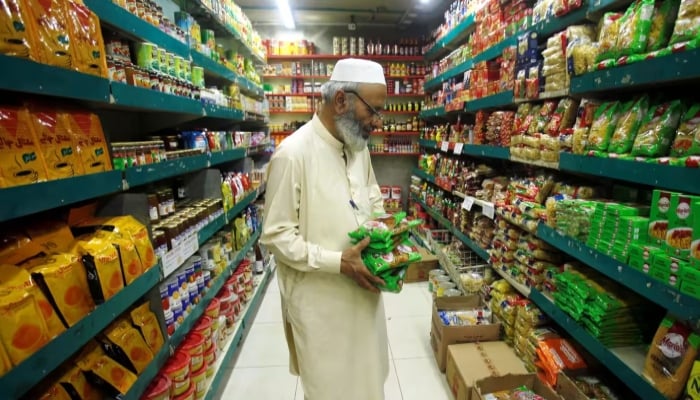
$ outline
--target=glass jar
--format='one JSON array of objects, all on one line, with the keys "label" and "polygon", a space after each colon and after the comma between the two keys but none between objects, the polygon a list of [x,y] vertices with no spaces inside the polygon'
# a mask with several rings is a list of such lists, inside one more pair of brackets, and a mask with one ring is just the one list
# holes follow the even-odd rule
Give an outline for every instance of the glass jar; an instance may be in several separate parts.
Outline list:
[{"label": "glass jar", "polygon": [[168,204],[167,193],[165,190],[161,190],[157,192],[158,202],[158,209],[159,219],[163,219],[169,216],[170,214]]},{"label": "glass jar", "polygon": [[168,249],[166,236],[164,230],[153,230],[154,251],[157,257],[162,259],[166,254]]},{"label": "glass jar", "polygon": [[159,220],[159,199],[157,193],[151,193],[147,195],[147,199],[149,215],[151,223],[157,223]]},{"label": "glass jar", "polygon": [[132,145],[134,144],[128,143],[125,148],[126,152],[126,161],[127,159],[126,165],[128,169],[137,165],[137,159],[136,148]]}]

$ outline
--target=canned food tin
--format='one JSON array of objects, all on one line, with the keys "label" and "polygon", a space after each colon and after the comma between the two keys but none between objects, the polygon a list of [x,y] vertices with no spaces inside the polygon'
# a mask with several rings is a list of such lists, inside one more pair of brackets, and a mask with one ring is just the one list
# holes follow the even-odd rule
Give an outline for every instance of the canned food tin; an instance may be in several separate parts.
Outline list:
[{"label": "canned food tin", "polygon": [[159,71],[167,75],[169,72],[168,67],[168,63],[167,58],[169,54],[165,49],[159,47],[158,52]]},{"label": "canned food tin", "polygon": [[159,64],[158,47],[154,44],[146,42],[141,43],[137,43],[135,47],[136,47],[137,57],[137,65],[152,71],[159,71]]}]

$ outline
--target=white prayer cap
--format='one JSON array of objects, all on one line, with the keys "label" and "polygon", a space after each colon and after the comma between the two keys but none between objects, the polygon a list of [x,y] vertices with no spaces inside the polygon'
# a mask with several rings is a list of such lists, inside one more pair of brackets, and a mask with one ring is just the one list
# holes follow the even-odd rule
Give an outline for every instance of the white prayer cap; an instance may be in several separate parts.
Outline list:
[{"label": "white prayer cap", "polygon": [[351,82],[377,84],[381,84],[386,86],[384,71],[381,65],[372,61],[360,59],[348,58],[339,60],[334,67],[330,80],[335,81]]}]

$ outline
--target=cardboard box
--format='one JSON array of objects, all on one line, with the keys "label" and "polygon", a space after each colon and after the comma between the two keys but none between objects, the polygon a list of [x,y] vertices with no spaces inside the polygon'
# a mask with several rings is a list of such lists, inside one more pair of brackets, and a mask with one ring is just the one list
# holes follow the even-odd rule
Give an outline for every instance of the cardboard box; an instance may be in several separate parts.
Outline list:
[{"label": "cardboard box", "polygon": [[700,197],[682,194],[674,194],[671,199],[671,208],[669,212],[669,217],[668,228],[665,241],[665,247],[668,254],[688,261],[690,254],[690,247],[693,236],[694,221],[699,218],[696,214],[697,208],[693,206],[700,198]]},{"label": "cardboard box", "polygon": [[510,374],[505,376],[484,378],[476,382],[472,389],[471,400],[484,400],[484,396],[491,393],[507,390],[512,390],[522,386],[526,386],[545,399],[550,400],[565,400],[554,391],[554,390],[538,379],[537,374],[524,374],[518,375]]},{"label": "cardboard box", "polygon": [[663,246],[665,245],[666,235],[668,228],[669,218],[671,211],[671,200],[673,192],[658,190],[659,189],[653,191],[652,204],[650,213],[649,230],[649,238],[651,242]]},{"label": "cardboard box", "polygon": [[579,388],[567,375],[563,373],[559,373],[555,390],[563,399],[568,400],[589,400],[589,397],[584,394]]},{"label": "cardboard box", "polygon": [[423,247],[418,247],[420,253],[422,258],[420,262],[413,263],[408,266],[404,279],[404,283],[422,282],[428,280],[428,275],[431,270],[439,268],[438,262],[438,258]]},{"label": "cardboard box", "polygon": [[696,216],[693,227],[692,240],[689,253],[689,260],[691,264],[699,268],[700,268],[700,202],[695,202],[692,207],[692,213]]},{"label": "cardboard box", "polygon": [[449,345],[460,343],[497,341],[500,337],[501,323],[494,323],[486,325],[466,326],[446,326],[439,317],[438,310],[463,310],[476,308],[481,306],[481,299],[479,295],[474,295],[462,297],[446,297],[436,298],[433,303],[432,323],[431,334],[431,345],[440,371],[444,372],[446,368],[447,349]]},{"label": "cardboard box", "polygon": [[475,381],[488,377],[494,374],[503,375],[511,373],[524,375],[527,371],[523,363],[511,347],[504,342],[486,342],[477,344],[473,343],[449,345],[448,349],[446,377],[450,389],[457,400],[469,400]]},{"label": "cardboard box", "polygon": [[700,284],[697,284],[693,282],[691,282],[685,281],[681,283],[681,293],[687,294],[688,295],[692,297],[700,299]]}]

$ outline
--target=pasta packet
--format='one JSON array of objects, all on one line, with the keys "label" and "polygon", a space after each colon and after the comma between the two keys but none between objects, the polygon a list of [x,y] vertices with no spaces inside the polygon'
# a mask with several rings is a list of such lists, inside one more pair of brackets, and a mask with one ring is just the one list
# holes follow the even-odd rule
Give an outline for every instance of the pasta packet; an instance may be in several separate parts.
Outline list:
[{"label": "pasta packet", "polygon": [[619,115],[618,113],[619,101],[602,103],[595,112],[593,121],[588,136],[586,149],[603,151],[607,150],[611,137],[616,127]]},{"label": "pasta packet", "polygon": [[606,12],[600,22],[598,41],[598,54],[595,59],[596,64],[597,63],[615,56],[615,48],[619,33],[620,25],[620,20],[623,15],[622,13],[612,12]]},{"label": "pasta packet", "polygon": [[619,33],[616,45],[617,55],[627,55],[643,53],[646,50],[648,38],[651,27],[651,22],[654,10],[654,0],[636,0],[627,10],[621,20]]},{"label": "pasta packet", "polygon": [[655,0],[654,9],[651,26],[648,39],[646,51],[650,52],[662,49],[668,45],[675,21],[679,10],[680,0]]},{"label": "pasta packet", "polygon": [[700,155],[700,103],[696,103],[691,106],[683,116],[679,127],[676,134],[676,137],[671,148],[671,156],[678,157],[684,157],[694,155]]},{"label": "pasta packet", "polygon": [[366,252],[367,254],[363,255],[363,261],[368,268],[374,275],[378,275],[387,271],[393,268],[398,268],[417,261],[421,261],[421,256],[418,250],[411,242],[406,241],[398,246],[390,252],[384,254],[380,253]]},{"label": "pasta packet", "polygon": [[633,100],[623,105],[621,115],[614,132],[611,138],[608,150],[612,153],[620,154],[627,153],[631,150],[638,131],[644,118],[647,114],[649,105],[649,97],[645,95],[635,100]]},{"label": "pasta packet", "polygon": [[651,107],[636,137],[632,150],[632,156],[660,157],[668,154],[668,152],[679,124],[680,118],[684,111],[684,105],[678,100],[677,100],[656,105]]},{"label": "pasta packet", "polygon": [[566,97],[561,99],[553,113],[549,122],[546,127],[545,132],[549,135],[553,136],[559,134],[561,130],[571,128],[576,118],[576,113],[578,106],[578,101],[572,98]]},{"label": "pasta packet", "polygon": [[700,7],[697,0],[681,0],[677,16],[670,41],[670,44],[674,45],[683,42],[695,39],[700,37]]}]

